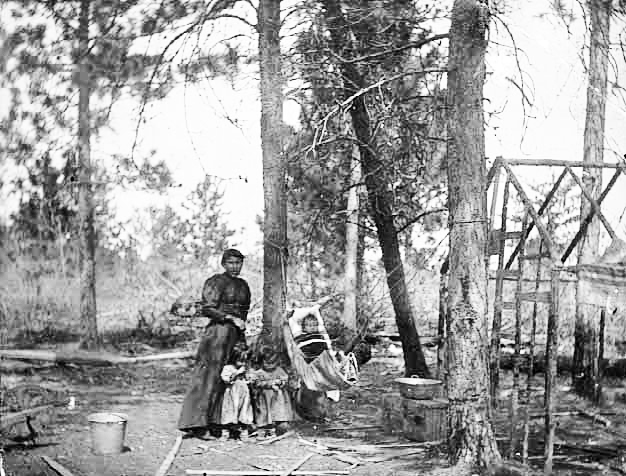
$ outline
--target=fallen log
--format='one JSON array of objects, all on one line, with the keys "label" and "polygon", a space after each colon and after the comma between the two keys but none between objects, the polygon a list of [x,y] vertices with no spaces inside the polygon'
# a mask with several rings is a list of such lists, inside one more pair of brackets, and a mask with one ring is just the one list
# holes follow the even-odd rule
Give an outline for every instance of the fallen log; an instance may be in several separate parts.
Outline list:
[{"label": "fallen log", "polygon": [[59,404],[49,404],[35,407],[18,412],[8,413],[0,417],[0,429],[4,429],[10,427],[15,424],[22,422],[27,417],[53,409],[55,406],[59,406]]},{"label": "fallen log", "polygon": [[0,349],[0,357],[15,360],[25,360],[46,361],[58,363],[67,363],[87,365],[104,366],[131,364],[170,359],[183,359],[195,357],[195,351],[181,351],[133,357],[126,357],[104,352],[79,351],[67,352],[57,352],[45,350],[15,349]]},{"label": "fallen log", "polygon": [[[626,377],[626,357],[619,359],[603,359],[601,365],[603,376],[611,378],[622,378]],[[572,356],[563,355],[559,355],[557,359],[557,373],[564,374],[572,371],[573,365],[572,360]],[[545,353],[541,352],[534,356],[533,370],[533,374],[544,373],[545,369]],[[514,355],[509,353],[502,353],[500,360],[500,368],[504,370],[513,370]],[[520,371],[527,373],[529,368],[529,357],[526,353],[519,356],[520,360]]]},{"label": "fallen log", "polygon": [[18,360],[10,360],[2,358],[0,361],[0,373],[13,373],[20,374],[32,372],[38,370],[52,366],[54,364],[41,364],[37,365],[23,362]]}]

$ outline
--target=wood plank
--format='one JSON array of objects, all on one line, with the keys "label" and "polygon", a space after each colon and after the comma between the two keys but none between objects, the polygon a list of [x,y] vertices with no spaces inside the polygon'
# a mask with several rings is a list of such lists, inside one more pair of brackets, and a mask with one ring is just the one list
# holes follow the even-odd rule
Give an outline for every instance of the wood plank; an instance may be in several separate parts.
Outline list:
[{"label": "wood plank", "polygon": [[549,304],[551,302],[552,296],[551,292],[523,292],[518,295],[520,301],[527,301],[532,302],[545,303]]},{"label": "wood plank", "polygon": [[510,311],[515,310],[515,306],[516,306],[515,302],[503,302],[502,305],[503,303],[502,309],[505,310]]},{"label": "wood plank", "polygon": [[502,279],[509,280],[513,280],[517,281],[521,275],[519,270],[502,270],[496,272],[496,277],[501,277]]},{"label": "wood plank", "polygon": [[551,257],[548,253],[544,252],[544,253],[531,254],[525,255],[523,259],[530,261],[531,260],[538,260],[551,258]]},{"label": "wood plank", "polygon": [[494,302],[494,312],[496,309],[503,310],[507,310],[507,311],[515,309],[515,302],[508,301],[504,301],[500,299]]}]

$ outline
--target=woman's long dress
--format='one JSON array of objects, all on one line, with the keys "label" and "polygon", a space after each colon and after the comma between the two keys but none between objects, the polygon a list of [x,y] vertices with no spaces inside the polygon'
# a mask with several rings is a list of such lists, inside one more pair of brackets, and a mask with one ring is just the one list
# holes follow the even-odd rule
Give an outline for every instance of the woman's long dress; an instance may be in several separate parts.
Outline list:
[{"label": "woman's long dress", "polygon": [[226,386],[219,376],[235,343],[245,339],[243,332],[227,319],[228,314],[245,320],[250,306],[250,290],[245,280],[223,273],[211,277],[205,282],[202,293],[203,303],[203,315],[212,319],[205,329],[205,333],[198,347],[191,384],[184,401],[178,423],[178,428],[183,431],[200,430],[220,422],[220,401]]}]

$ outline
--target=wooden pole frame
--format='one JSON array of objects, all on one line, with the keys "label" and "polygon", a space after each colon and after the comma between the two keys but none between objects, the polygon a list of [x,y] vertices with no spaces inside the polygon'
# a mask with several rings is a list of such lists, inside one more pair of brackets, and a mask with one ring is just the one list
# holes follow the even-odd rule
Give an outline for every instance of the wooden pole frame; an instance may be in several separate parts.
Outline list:
[{"label": "wooden pole frame", "polygon": [[[531,343],[531,361],[534,360],[537,306],[539,295],[547,294],[549,299],[540,299],[549,305],[546,349],[544,413],[545,422],[544,465],[544,474],[552,474],[555,435],[554,390],[556,381],[559,316],[559,292],[561,284],[561,272],[567,270],[563,265],[584,234],[595,214],[601,220],[610,237],[614,240],[617,236],[601,209],[601,205],[621,174],[626,175],[626,160],[621,159],[616,163],[587,163],[576,161],[530,159],[522,160],[497,157],[487,175],[487,189],[494,184],[489,221],[490,236],[500,238],[498,253],[498,269],[496,273],[496,289],[494,299],[494,313],[493,332],[490,350],[490,361],[492,365],[499,361],[500,345],[494,345],[494,339],[498,337],[503,303],[503,290],[499,282],[509,275],[516,275],[518,281],[516,297],[516,319],[515,352],[517,357],[520,352],[520,297],[521,283],[524,279],[521,262],[524,257],[524,244],[531,230],[536,226],[540,236],[540,253],[536,256],[530,256],[526,259],[537,259],[535,291],[534,296]],[[581,223],[579,229],[563,255],[559,257],[551,235],[541,219],[568,174],[582,190],[582,197],[591,203],[591,211]],[[498,230],[494,230],[495,213],[499,190],[500,169],[505,169],[507,183],[502,208],[503,223],[507,218],[508,185],[513,185],[524,207],[524,225],[516,246],[507,262],[503,265],[503,239],[517,238],[514,233],[506,233],[506,223]],[[522,166],[559,166],[563,169],[537,211],[511,167]],[[580,167],[600,168],[616,170],[597,200],[590,196],[573,169]],[[547,271],[550,277],[550,293],[537,293],[541,273],[541,266],[544,248],[547,252]],[[517,402],[519,398],[519,368],[515,368],[515,382],[512,398],[512,419],[517,421]],[[524,416],[524,431],[522,449],[522,459],[528,461],[528,444],[529,422],[526,408]],[[532,363],[526,386],[525,400],[529,399],[533,372]],[[508,271],[519,254],[520,265],[516,272]],[[492,396],[497,385],[497,380],[491,383]],[[515,440],[513,434],[510,439],[512,451]],[[492,380],[498,372],[491,369]]]}]

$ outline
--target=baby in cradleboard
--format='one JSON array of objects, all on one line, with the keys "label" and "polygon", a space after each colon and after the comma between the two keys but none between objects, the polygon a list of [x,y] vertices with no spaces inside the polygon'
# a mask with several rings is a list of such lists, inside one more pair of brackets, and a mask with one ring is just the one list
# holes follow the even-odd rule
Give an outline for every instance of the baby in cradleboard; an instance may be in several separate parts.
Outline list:
[{"label": "baby in cradleboard", "polygon": [[221,377],[226,386],[222,401],[221,416],[222,431],[220,440],[224,441],[235,437],[236,430],[239,430],[239,436],[242,441],[248,440],[249,434],[249,429],[253,423],[254,416],[251,402],[250,391],[248,385],[248,352],[244,344],[239,344],[234,347],[227,364],[222,368]]},{"label": "baby in cradleboard", "polygon": [[291,401],[288,386],[288,374],[280,365],[280,357],[270,346],[264,346],[260,353],[260,368],[250,373],[250,379],[254,403],[254,417],[257,428],[257,436],[261,439],[276,436],[276,427],[285,425],[294,420]]}]

